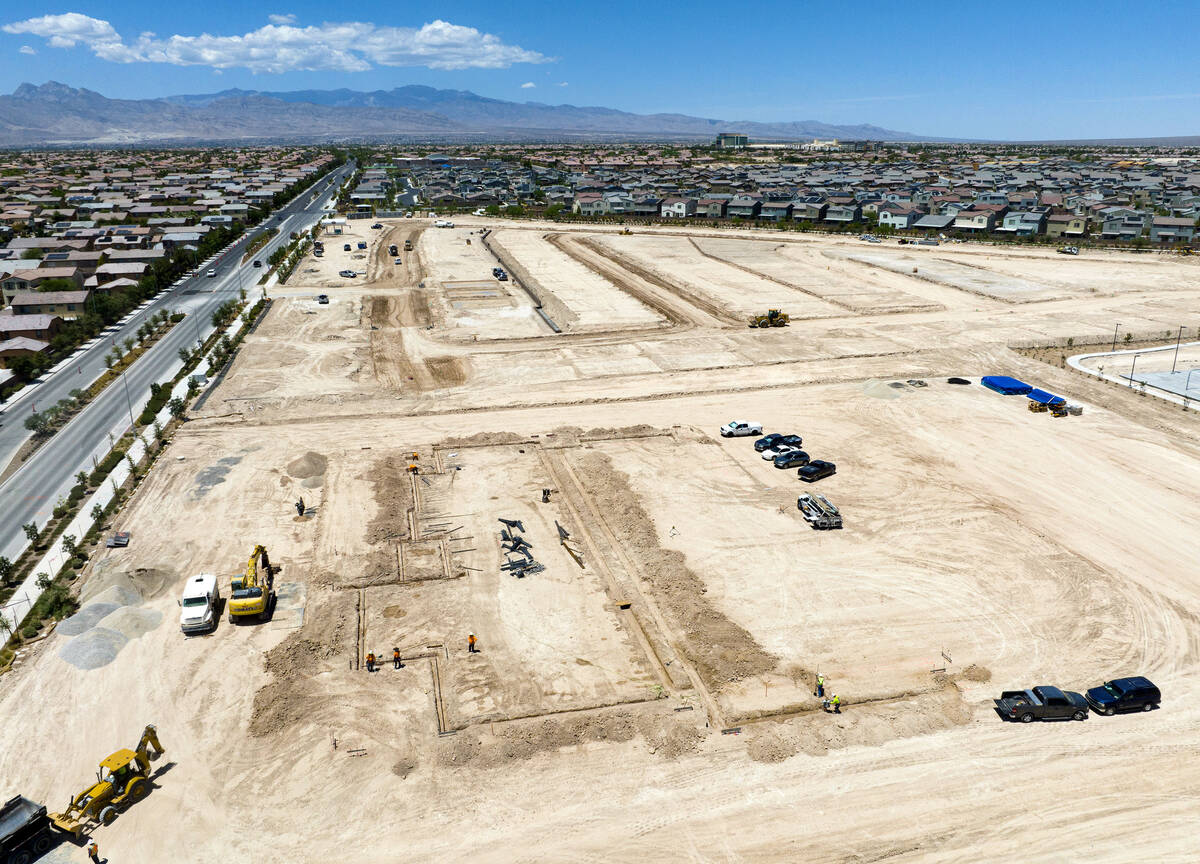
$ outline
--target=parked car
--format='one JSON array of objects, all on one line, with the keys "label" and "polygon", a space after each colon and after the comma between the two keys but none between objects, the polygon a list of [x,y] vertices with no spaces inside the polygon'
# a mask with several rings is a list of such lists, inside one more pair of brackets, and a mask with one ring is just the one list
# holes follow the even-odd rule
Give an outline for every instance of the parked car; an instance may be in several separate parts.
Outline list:
[{"label": "parked car", "polygon": [[397,256],[394,260],[394,265],[402,265],[402,259],[398,257]]},{"label": "parked car", "polygon": [[785,444],[792,447],[801,447],[803,442],[802,436],[791,434],[782,437],[777,443],[780,444]]},{"label": "parked car", "polygon": [[346,270],[339,271],[339,276],[346,278],[354,278],[358,275],[355,271],[346,269]]},{"label": "parked car", "polygon": [[815,482],[823,478],[836,474],[836,467],[834,463],[821,460],[814,460],[799,469],[798,474],[799,479],[805,482]]},{"label": "parked car", "polygon": [[755,441],[754,445],[756,452],[762,452],[773,447],[780,442],[785,436],[780,433],[771,433]]},{"label": "parked car", "polygon": [[761,424],[747,421],[742,421],[732,420],[720,429],[720,433],[722,437],[741,437],[762,434],[762,428]]},{"label": "parked car", "polygon": [[776,458],[776,457],[796,448],[781,442],[777,442],[774,446],[768,448],[762,452],[762,458],[768,462]]},{"label": "parked car", "polygon": [[343,249],[345,251],[351,251],[351,246],[349,243],[345,243],[347,244],[344,244]]},{"label": "parked car", "polygon": [[809,464],[810,458],[806,452],[797,448],[793,448],[781,454],[774,459],[774,466],[781,469],[805,466]]},{"label": "parked car", "polygon": [[1024,723],[1029,723],[1035,720],[1070,719],[1079,721],[1086,720],[1088,716],[1088,701],[1083,695],[1072,691],[1064,691],[1052,686],[1040,685],[1027,690],[1017,691],[1005,691],[995,702],[997,709],[1005,719],[1019,720]]},{"label": "parked car", "polygon": [[260,259],[256,259],[252,262],[252,266],[255,268],[261,268],[262,264]]},{"label": "parked car", "polygon": [[207,277],[210,278],[215,278],[216,274],[216,270],[214,269],[209,269],[207,272]]},{"label": "parked car", "polygon": [[328,305],[330,301],[328,295],[324,294],[319,294],[316,298],[318,304],[323,305]]},{"label": "parked car", "polygon": [[1148,711],[1156,709],[1162,699],[1159,689],[1145,677],[1137,676],[1111,680],[1086,691],[1086,700],[1097,713],[1110,716],[1116,713],[1139,710]]},{"label": "parked car", "polygon": [[371,229],[382,229],[383,225],[380,223],[376,223],[371,226]]}]

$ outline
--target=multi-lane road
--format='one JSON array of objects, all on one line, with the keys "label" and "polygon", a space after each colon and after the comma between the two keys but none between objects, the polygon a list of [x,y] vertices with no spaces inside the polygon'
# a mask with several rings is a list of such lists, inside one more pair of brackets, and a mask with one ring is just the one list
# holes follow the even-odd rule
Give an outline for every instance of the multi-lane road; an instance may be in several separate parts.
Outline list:
[{"label": "multi-lane road", "polygon": [[[161,309],[186,312],[187,316],[19,467],[0,486],[0,554],[14,560],[27,543],[22,527],[30,521],[41,527],[48,521],[57,500],[68,493],[78,472],[91,466],[92,456],[102,456],[110,444],[110,437],[124,430],[145,404],[152,383],[165,382],[179,366],[179,349],[195,347],[198,338],[211,333],[211,313],[245,288],[252,297],[263,270],[240,262],[253,231],[199,270],[198,275],[160,293],[156,298],[77,352],[5,405],[0,420],[0,458],[5,464],[29,437],[23,423],[34,409],[43,410],[94,380],[104,369],[104,357],[115,344],[133,336],[147,317]],[[355,168],[351,163],[336,170],[276,212],[266,226],[278,228],[278,234],[255,255],[264,262],[276,248],[289,242],[290,233],[308,229],[324,214],[324,207]]]}]

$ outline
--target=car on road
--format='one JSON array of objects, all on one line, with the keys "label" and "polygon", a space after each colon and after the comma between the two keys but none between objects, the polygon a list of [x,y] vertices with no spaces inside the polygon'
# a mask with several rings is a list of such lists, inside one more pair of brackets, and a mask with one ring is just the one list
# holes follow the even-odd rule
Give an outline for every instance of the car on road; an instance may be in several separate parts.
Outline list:
[{"label": "car on road", "polygon": [[106,547],[111,548],[124,548],[128,546],[131,538],[130,532],[116,532],[106,540]]},{"label": "car on road", "polygon": [[357,275],[356,271],[346,269],[346,270],[339,271],[339,276],[346,278],[355,278]]},{"label": "car on road", "polygon": [[210,278],[215,278],[216,274],[216,270],[214,269],[209,269],[207,272],[207,277]]},{"label": "car on road", "polygon": [[316,301],[321,305],[328,305],[330,301],[328,295],[324,294],[320,294],[316,296]]},{"label": "car on road", "polygon": [[252,262],[252,266],[255,268],[261,268],[262,265],[261,260],[256,259]]},{"label": "car on road", "polygon": [[756,452],[762,452],[779,444],[785,436],[780,433],[771,433],[755,441],[754,445]]},{"label": "car on road", "polygon": [[1155,710],[1161,701],[1161,694],[1158,688],[1145,677],[1137,676],[1111,680],[1099,686],[1086,691],[1086,700],[1096,712],[1108,716],[1121,712]]},{"label": "car on road", "polygon": [[775,467],[782,469],[805,466],[809,465],[810,457],[806,452],[797,448],[790,448],[785,452],[775,457],[773,461]]},{"label": "car on road", "polygon": [[798,476],[800,480],[811,483],[832,475],[836,474],[836,464],[821,460],[814,460],[805,465],[798,470]]},{"label": "car on road", "polygon": [[762,432],[762,428],[761,424],[748,421],[742,421],[732,420],[720,429],[720,433],[722,437],[741,437],[755,435],[761,436]]},{"label": "car on road", "polygon": [[1088,716],[1088,701],[1082,694],[1071,691],[1063,691],[1056,687],[1045,685],[1039,685],[1027,690],[1002,692],[999,699],[994,700],[997,710],[1004,719],[1029,723],[1035,720],[1070,719],[1078,721],[1086,720]]}]

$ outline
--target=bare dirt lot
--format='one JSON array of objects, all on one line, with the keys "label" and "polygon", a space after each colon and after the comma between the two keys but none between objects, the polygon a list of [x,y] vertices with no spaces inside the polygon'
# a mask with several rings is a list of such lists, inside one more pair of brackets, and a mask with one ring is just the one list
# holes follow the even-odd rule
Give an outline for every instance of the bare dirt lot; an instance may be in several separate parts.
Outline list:
[{"label": "bare dirt lot", "polygon": [[[779,242],[755,233],[616,232],[516,224],[498,229],[502,244],[582,326],[554,334],[527,293],[501,294],[474,223],[445,230],[403,219],[377,230],[351,222],[367,244],[360,278],[326,286],[328,306],[312,299],[326,276],[298,270],[239,352],[228,375],[179,431],[119,520],[135,542],[101,554],[80,577],[82,609],[0,679],[0,710],[10,739],[0,763],[11,790],[60,807],[105,756],[155,722],[166,749],[151,794],[95,834],[110,860],[185,861],[722,861],[965,861],[1011,854],[1046,862],[1083,849],[1095,860],[1127,860],[1133,835],[1139,857],[1192,861],[1200,684],[1200,572],[1187,552],[1200,540],[1200,437],[1193,414],[1010,349],[1011,344],[1099,343],[1118,320],[1129,332],[1162,334],[1200,300],[1192,262],[1119,255],[1079,262],[958,247],[945,253],[965,268],[1052,287],[1029,303],[981,290],[976,276],[923,280],[928,254],[826,238]],[[1158,711],[1056,724],[1004,724],[992,707],[1000,691],[1046,683],[1079,690],[1131,673],[1148,675],[1164,692]],[[223,592],[260,542],[278,568],[272,619],[186,639],[177,627],[180,586],[194,573],[217,573]],[[800,436],[810,457],[836,462],[837,473],[810,486],[717,427],[735,417]],[[1084,413],[1059,419],[979,386],[984,374],[1009,374],[1064,395]],[[798,494],[822,492],[844,515],[842,530],[813,531],[796,508]],[[790,328],[748,330],[741,315],[770,302],[795,314]],[[1093,292],[1081,272],[1109,266],[1127,288]],[[814,691],[818,673],[844,706],[827,714]],[[396,266],[386,247],[412,236],[416,249]],[[66,845],[46,861],[84,861],[83,850]]]}]

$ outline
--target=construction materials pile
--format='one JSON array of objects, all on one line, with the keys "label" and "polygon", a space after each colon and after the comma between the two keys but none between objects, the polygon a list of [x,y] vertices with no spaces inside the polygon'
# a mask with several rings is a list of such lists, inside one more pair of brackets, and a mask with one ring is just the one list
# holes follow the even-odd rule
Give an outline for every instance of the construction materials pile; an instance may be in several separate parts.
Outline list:
[{"label": "construction materials pile", "polygon": [[839,510],[823,494],[802,494],[797,501],[797,506],[803,517],[815,530],[839,529],[843,527],[843,520]]},{"label": "construction materials pile", "polygon": [[507,571],[518,578],[544,570],[544,566],[534,560],[531,550],[533,546],[522,536],[525,530],[521,520],[511,520],[500,518],[499,520],[505,527],[500,530],[501,545],[505,555],[505,562],[501,564],[501,569]]}]

